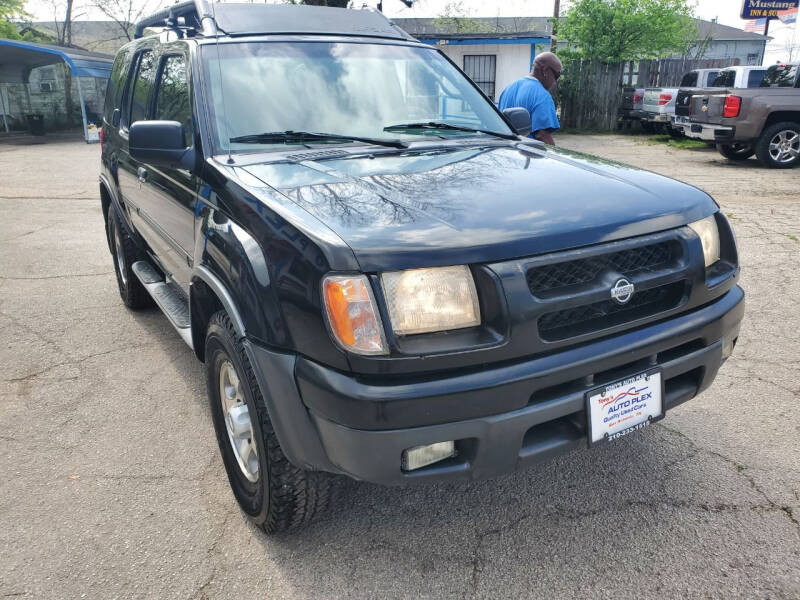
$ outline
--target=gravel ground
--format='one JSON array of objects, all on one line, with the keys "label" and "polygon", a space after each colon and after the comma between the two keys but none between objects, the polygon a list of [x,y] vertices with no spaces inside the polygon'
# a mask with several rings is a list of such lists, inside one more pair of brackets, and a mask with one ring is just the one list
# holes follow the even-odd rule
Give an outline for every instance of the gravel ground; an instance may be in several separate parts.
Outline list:
[{"label": "gravel ground", "polygon": [[32,598],[315,598],[614,597],[800,598],[800,431],[797,333],[800,329],[800,170],[769,171],[751,162],[730,164],[711,150],[682,150],[647,144],[644,137],[564,135],[557,142],[568,147],[640,166],[696,184],[716,197],[738,233],[748,307],[739,345],[710,391],[671,412],[661,423],[595,451],[583,450],[494,481],[396,489],[345,481],[338,506],[300,535],[268,538],[247,524],[230,493],[213,434],[200,365],[157,310],[133,314],[121,305],[105,240],[97,191],[98,147],[57,139],[41,145],[0,145],[0,429],[0,596]]}]

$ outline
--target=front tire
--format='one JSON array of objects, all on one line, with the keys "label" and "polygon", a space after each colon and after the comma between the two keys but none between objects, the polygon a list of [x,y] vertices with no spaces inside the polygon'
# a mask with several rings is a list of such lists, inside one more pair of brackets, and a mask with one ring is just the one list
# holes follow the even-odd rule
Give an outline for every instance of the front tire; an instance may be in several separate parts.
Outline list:
[{"label": "front tire", "polygon": [[732,144],[717,144],[716,146],[719,153],[724,157],[730,160],[737,161],[743,161],[749,159],[756,152],[752,145],[753,144],[734,143]]},{"label": "front tire", "polygon": [[108,209],[107,230],[120,296],[127,307],[134,310],[153,306],[153,300],[133,271],[132,266],[137,260],[145,260],[144,255],[129,234],[113,206]]},{"label": "front tire", "polygon": [[790,168],[800,164],[800,123],[794,122],[780,122],[767,127],[762,133],[755,146],[755,152],[758,159],[763,165],[772,168]]},{"label": "front tire", "polygon": [[207,331],[205,347],[205,365],[208,393],[218,443],[232,490],[241,508],[253,522],[268,534],[302,527],[327,508],[332,491],[332,476],[326,473],[307,471],[297,468],[284,455],[270,421],[266,405],[243,345],[226,313],[221,311],[212,316]]}]

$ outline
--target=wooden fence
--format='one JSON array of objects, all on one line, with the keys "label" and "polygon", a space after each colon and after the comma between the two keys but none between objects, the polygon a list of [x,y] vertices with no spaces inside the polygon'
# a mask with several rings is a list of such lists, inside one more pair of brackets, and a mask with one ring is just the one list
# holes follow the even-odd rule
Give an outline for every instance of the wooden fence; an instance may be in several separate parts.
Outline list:
[{"label": "wooden fence", "polygon": [[601,130],[612,130],[616,128],[623,87],[627,86],[640,88],[651,87],[671,87],[678,86],[684,74],[692,69],[709,68],[720,68],[739,64],[739,59],[662,59],[611,63],[581,60],[568,62],[559,83],[559,91],[562,128]]}]

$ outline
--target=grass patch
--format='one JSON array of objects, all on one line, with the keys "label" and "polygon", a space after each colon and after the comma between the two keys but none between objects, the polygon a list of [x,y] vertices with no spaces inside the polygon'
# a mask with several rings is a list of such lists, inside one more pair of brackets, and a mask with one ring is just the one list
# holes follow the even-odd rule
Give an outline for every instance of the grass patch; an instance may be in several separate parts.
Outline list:
[{"label": "grass patch", "polygon": [[799,240],[797,236],[790,234],[784,234],[786,237],[795,242],[796,242],[800,243],[800,238]]},{"label": "grass patch", "polygon": [[703,141],[690,138],[673,138],[670,136],[665,134],[663,135],[653,135],[648,137],[645,141],[648,145],[665,144],[671,147],[682,149],[697,149],[706,148],[707,144]]}]

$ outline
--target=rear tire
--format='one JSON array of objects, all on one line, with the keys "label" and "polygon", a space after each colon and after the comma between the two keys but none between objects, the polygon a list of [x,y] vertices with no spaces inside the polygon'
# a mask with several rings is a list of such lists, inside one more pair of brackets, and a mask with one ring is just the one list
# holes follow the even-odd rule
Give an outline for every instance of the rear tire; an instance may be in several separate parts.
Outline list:
[{"label": "rear tire", "polygon": [[748,159],[755,154],[755,150],[752,144],[732,143],[734,144],[717,144],[716,146],[719,153],[726,158],[735,161],[743,161]]},{"label": "rear tire", "polygon": [[649,121],[646,121],[642,120],[641,123],[641,129],[646,133],[653,133],[655,128],[653,123]]},{"label": "rear tire", "polygon": [[780,122],[767,127],[762,133],[755,145],[755,154],[762,165],[772,168],[791,168],[800,164],[800,123],[794,122]]},{"label": "rear tire", "polygon": [[327,473],[303,470],[293,465],[283,453],[271,423],[265,402],[241,340],[237,335],[229,318],[223,310],[211,316],[207,332],[205,346],[205,365],[208,393],[217,439],[232,490],[241,508],[255,524],[269,534],[303,527],[327,508],[332,494],[333,476]]},{"label": "rear tire", "polygon": [[108,209],[107,228],[111,251],[120,295],[126,307],[136,310],[153,306],[152,298],[136,276],[132,269],[132,265],[139,260],[146,260],[146,256],[139,248],[129,234],[113,206]]}]

